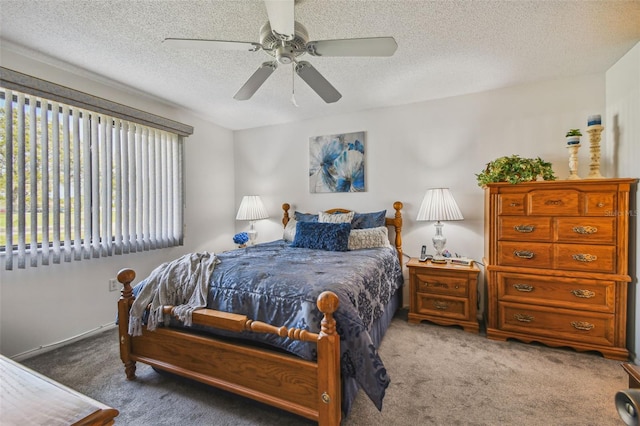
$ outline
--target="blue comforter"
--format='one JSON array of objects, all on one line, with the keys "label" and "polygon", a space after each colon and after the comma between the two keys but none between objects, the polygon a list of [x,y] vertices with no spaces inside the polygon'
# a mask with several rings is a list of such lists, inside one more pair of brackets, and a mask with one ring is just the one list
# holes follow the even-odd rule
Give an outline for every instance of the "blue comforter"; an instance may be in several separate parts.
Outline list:
[{"label": "blue comforter", "polygon": [[[383,313],[385,307],[393,295],[403,282],[401,269],[395,248],[379,248],[337,252],[292,247],[284,239],[218,254],[219,263],[215,267],[211,280],[208,298],[208,308],[243,314],[252,319],[289,328],[301,328],[318,334],[322,317],[316,305],[318,295],[327,289],[337,293],[340,301],[338,309],[334,315],[341,341],[341,370],[343,377],[353,377],[380,410],[385,391],[390,381],[385,368],[369,333],[373,324]],[[244,332],[245,337],[275,346],[308,360],[316,360],[316,345],[277,336]]]}]

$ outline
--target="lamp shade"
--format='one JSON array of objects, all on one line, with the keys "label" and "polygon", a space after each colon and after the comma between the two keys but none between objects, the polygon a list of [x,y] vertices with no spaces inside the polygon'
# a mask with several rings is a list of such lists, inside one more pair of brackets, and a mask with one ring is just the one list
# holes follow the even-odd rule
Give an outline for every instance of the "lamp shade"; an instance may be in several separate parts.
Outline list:
[{"label": "lamp shade", "polygon": [[417,221],[446,221],[463,220],[463,216],[452,195],[448,188],[433,188],[427,190],[419,210],[417,217]]},{"label": "lamp shade", "polygon": [[255,195],[249,196],[244,196],[242,200],[239,208],[237,213],[236,220],[256,220],[265,219],[269,217],[269,216],[265,207],[259,196]]}]

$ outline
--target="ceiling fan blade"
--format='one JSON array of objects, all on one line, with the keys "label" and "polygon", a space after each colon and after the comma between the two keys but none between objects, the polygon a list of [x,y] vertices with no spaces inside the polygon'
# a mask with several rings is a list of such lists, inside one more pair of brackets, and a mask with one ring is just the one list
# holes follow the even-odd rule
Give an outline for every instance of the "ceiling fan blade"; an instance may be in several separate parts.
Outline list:
[{"label": "ceiling fan blade", "polygon": [[231,41],[219,40],[197,39],[167,38],[165,38],[163,43],[181,48],[208,49],[230,50],[247,51],[256,51],[261,49],[263,47],[258,43],[251,42]]},{"label": "ceiling fan blade", "polygon": [[277,33],[283,40],[290,40],[294,38],[294,0],[265,0],[265,4],[272,32]]},{"label": "ceiling fan blade", "polygon": [[266,80],[277,68],[277,62],[264,62],[253,74],[238,91],[234,96],[234,99],[239,100],[249,100],[253,95],[262,85]]},{"label": "ceiling fan blade", "polygon": [[355,57],[360,56],[392,56],[395,52],[397,48],[397,43],[393,37],[375,37],[373,38],[339,39],[335,40],[330,40],[312,41],[308,42],[306,47],[308,53],[314,56],[333,56],[331,57],[351,56]]},{"label": "ceiling fan blade", "polygon": [[332,103],[338,101],[342,96],[308,61],[301,61],[296,64],[295,71],[326,103]]}]

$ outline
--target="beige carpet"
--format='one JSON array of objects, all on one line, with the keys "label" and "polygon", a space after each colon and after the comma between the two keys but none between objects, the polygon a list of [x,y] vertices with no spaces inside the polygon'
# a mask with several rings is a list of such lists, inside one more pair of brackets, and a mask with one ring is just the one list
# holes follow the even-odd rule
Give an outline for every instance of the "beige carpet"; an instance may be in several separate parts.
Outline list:
[{"label": "beige carpet", "polygon": [[[406,323],[406,312],[402,312],[394,319],[379,350],[391,378],[381,413],[377,410],[363,392],[359,393],[352,412],[342,425],[623,425],[615,409],[614,396],[617,391],[627,388],[627,378],[618,361],[608,360],[596,353],[579,353],[569,349],[548,348],[542,345],[492,341],[481,335],[467,333],[456,327],[443,327],[427,323],[416,325]],[[118,353],[117,331],[110,330],[101,334],[27,360],[23,364],[121,411],[116,424],[132,425],[312,425],[306,420],[240,397],[185,380],[157,373],[148,366],[138,363],[138,380],[127,382]]]}]

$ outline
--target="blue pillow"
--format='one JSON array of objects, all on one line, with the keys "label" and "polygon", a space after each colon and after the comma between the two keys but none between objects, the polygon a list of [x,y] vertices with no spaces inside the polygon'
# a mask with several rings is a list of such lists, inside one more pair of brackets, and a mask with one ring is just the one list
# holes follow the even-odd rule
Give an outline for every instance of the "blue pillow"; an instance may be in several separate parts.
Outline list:
[{"label": "blue pillow", "polygon": [[318,214],[313,214],[303,213],[296,211],[294,213],[294,217],[296,221],[301,222],[318,222]]},{"label": "blue pillow", "polygon": [[335,251],[348,251],[349,236],[351,229],[351,223],[341,223],[337,224],[331,223],[309,222],[298,222],[296,226],[296,233],[293,241],[290,247],[294,247]]},{"label": "blue pillow", "polygon": [[353,229],[365,229],[382,227],[386,226],[386,209],[378,212],[364,213],[356,213],[351,223]]}]

